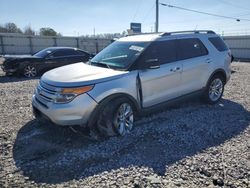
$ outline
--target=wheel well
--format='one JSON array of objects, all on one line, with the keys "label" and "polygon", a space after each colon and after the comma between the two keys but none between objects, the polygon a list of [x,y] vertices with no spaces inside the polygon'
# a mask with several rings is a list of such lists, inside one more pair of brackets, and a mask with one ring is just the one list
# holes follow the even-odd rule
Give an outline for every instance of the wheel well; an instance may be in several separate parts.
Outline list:
[{"label": "wheel well", "polygon": [[208,82],[215,76],[221,76],[223,79],[224,84],[226,84],[226,74],[224,70],[220,69],[219,69],[214,72],[213,73],[210,77],[208,81]]},{"label": "wheel well", "polygon": [[118,98],[125,98],[129,100],[132,106],[135,111],[136,114],[139,110],[139,106],[135,99],[131,96],[125,93],[118,93],[116,94],[115,94],[108,96],[99,102],[97,106],[92,113],[88,121],[88,126],[90,127],[94,125],[97,119],[98,114],[102,111],[103,107],[107,105],[109,102]]}]

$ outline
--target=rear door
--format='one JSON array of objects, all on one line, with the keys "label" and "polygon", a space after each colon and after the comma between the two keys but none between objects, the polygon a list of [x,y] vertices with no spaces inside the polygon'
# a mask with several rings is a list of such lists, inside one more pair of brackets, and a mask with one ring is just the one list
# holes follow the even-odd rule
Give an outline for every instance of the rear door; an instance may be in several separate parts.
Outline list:
[{"label": "rear door", "polygon": [[46,59],[45,63],[47,64],[47,67],[52,68],[60,67],[61,66],[66,65],[69,60],[67,58],[69,54],[71,54],[69,50],[67,49],[60,49],[58,50],[57,50],[49,55]]},{"label": "rear door", "polygon": [[146,69],[143,68],[139,71],[140,82],[141,80],[142,93],[143,107],[149,107],[171,99],[178,97],[180,94],[180,86],[181,78],[182,66],[181,62],[176,61],[176,47],[175,40],[166,40],[164,41],[157,41],[152,43],[146,50],[142,56],[140,63],[142,68],[144,64],[147,68],[146,62],[153,60],[158,60],[160,66],[158,67]]},{"label": "rear door", "polygon": [[203,86],[204,88],[204,83],[206,82],[208,70],[212,60],[211,60],[209,56],[208,51],[200,39],[196,38],[187,38],[185,39],[178,39],[177,42],[177,50],[178,48],[177,56],[178,60],[182,62],[183,68],[182,77],[181,79],[182,95],[196,91],[202,89]]},{"label": "rear door", "polygon": [[74,49],[68,49],[65,55],[65,64],[69,64],[81,62],[86,62],[89,58],[88,54],[80,50]]}]

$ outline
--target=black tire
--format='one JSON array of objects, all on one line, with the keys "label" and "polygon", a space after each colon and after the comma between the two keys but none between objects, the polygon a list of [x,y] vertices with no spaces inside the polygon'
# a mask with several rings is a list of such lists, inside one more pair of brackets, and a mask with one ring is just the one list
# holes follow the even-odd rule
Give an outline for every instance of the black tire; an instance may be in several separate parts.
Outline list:
[{"label": "black tire", "polygon": [[223,95],[225,83],[225,79],[221,75],[217,74],[219,75],[214,75],[209,81],[208,83],[205,91],[203,97],[206,103],[211,104],[215,104],[220,100]]},{"label": "black tire", "polygon": [[[109,101],[103,108],[100,115],[99,116],[97,121],[96,124],[97,131],[101,134],[101,136],[107,137],[116,136],[118,135],[123,136],[130,132],[132,130],[134,122],[134,118],[135,110],[131,102],[126,98],[116,98],[116,99]],[[129,117],[130,121],[132,118],[132,126],[130,127],[131,124],[128,124],[128,126],[126,126],[127,124],[124,125],[126,128],[125,132],[121,133],[120,129],[119,129],[116,121],[114,120],[117,120],[125,122],[127,120],[124,116],[122,121],[118,117],[118,113],[119,109],[124,107],[125,106],[130,106],[127,108],[130,108],[132,112],[132,117],[133,118]]]},{"label": "black tire", "polygon": [[27,65],[23,68],[23,72],[22,70],[24,76],[28,78],[32,78],[37,76],[38,73],[37,70],[36,66],[29,64]]}]

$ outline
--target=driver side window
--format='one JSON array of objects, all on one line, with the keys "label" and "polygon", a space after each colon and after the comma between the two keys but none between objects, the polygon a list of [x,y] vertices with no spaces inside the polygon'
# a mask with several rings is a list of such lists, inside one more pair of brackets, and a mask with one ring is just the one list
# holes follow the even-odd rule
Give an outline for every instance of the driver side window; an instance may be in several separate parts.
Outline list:
[{"label": "driver side window", "polygon": [[140,63],[140,67],[145,67],[146,65],[145,66],[146,61],[154,59],[157,59],[160,65],[161,65],[172,62],[177,60],[176,43],[176,41],[174,40],[168,40],[164,41],[157,41],[152,43],[145,51],[141,58]]}]

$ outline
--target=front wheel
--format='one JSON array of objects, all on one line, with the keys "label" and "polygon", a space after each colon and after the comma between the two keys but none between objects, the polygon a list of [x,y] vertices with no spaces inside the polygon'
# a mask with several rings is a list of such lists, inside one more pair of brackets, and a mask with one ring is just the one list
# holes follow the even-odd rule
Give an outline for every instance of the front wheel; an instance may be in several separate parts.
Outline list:
[{"label": "front wheel", "polygon": [[133,107],[128,99],[124,98],[118,98],[114,100],[109,102],[104,108],[97,121],[97,128],[100,133],[104,136],[113,136],[118,135],[123,136],[129,133],[132,129],[134,125],[134,111]]},{"label": "front wheel", "polygon": [[210,104],[216,104],[221,98],[223,94],[224,90],[224,84],[225,86],[224,79],[219,75],[215,75],[209,82],[205,92],[204,95],[206,102]]},{"label": "front wheel", "polygon": [[28,78],[31,78],[36,76],[37,74],[37,70],[35,66],[31,65],[27,65],[24,69],[23,71],[23,75]]}]

